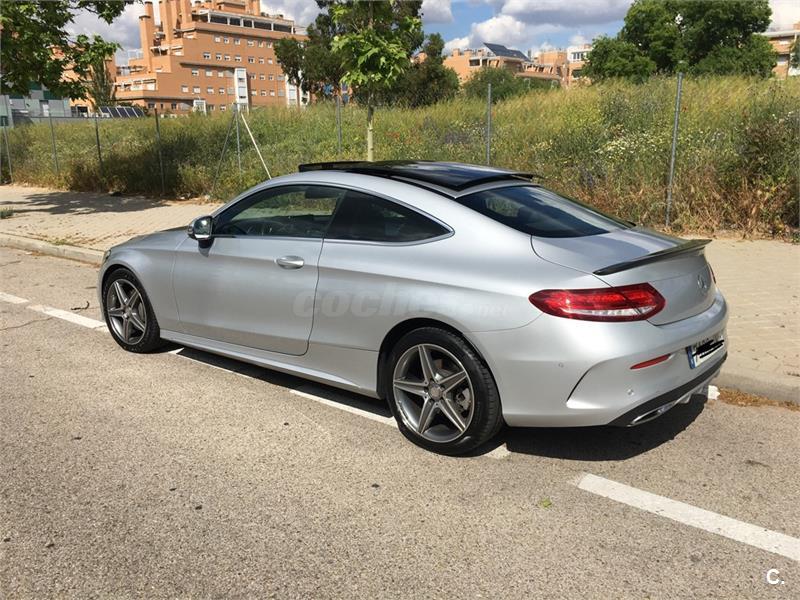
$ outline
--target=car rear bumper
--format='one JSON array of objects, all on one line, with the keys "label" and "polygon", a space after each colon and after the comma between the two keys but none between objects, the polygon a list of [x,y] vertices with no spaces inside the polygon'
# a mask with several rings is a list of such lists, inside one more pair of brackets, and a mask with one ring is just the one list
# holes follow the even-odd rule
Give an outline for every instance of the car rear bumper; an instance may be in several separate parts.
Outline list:
[{"label": "car rear bumper", "polygon": [[[535,426],[558,427],[637,424],[658,416],[658,409],[668,405],[667,409],[708,384],[718,373],[727,353],[727,306],[721,294],[717,293],[713,305],[698,315],[665,325],[654,325],[646,321],[625,323],[602,323],[567,319],[543,315],[527,326],[512,330],[474,333],[469,336],[491,368],[500,392],[504,418],[510,426]],[[718,335],[726,339],[725,345],[695,369],[691,367],[686,351],[687,347]],[[669,355],[669,359],[649,367],[633,370],[631,366],[663,355]]]}]

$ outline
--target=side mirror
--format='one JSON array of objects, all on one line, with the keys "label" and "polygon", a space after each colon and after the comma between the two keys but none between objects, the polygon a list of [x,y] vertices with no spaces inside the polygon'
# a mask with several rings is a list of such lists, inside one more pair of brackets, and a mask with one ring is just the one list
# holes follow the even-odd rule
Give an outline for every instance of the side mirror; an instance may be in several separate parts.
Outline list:
[{"label": "side mirror", "polygon": [[212,226],[213,220],[211,216],[203,216],[196,219],[189,225],[187,233],[189,237],[198,241],[206,241],[211,239],[212,235]]}]

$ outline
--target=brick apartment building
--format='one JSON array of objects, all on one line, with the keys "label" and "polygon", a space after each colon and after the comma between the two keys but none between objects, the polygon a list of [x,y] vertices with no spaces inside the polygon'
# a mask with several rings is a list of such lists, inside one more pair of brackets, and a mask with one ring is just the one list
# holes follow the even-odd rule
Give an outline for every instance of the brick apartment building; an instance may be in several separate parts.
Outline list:
[{"label": "brick apartment building", "polygon": [[252,107],[272,105],[289,105],[297,103],[297,89],[287,81],[274,53],[274,43],[281,38],[290,37],[305,39],[305,31],[281,15],[271,15],[261,12],[260,0],[159,0],[160,25],[155,25],[153,2],[144,2],[144,13],[139,18],[141,57],[130,59],[127,65],[116,67],[116,99],[167,113],[186,113],[196,107],[207,111],[224,110],[235,103]]},{"label": "brick apartment building", "polygon": [[518,76],[557,82],[563,86],[571,85],[580,79],[586,56],[591,49],[591,44],[570,47],[565,50],[544,51],[532,56],[527,55],[518,50],[513,50],[499,44],[484,43],[484,47],[476,49],[456,49],[445,59],[444,64],[454,70],[462,83],[470,78],[474,72],[485,67],[506,69]]},{"label": "brick apartment building", "polygon": [[763,34],[768,40],[778,55],[777,59],[777,63],[773,71],[776,76],[780,78],[785,78],[788,76],[796,76],[800,75],[800,68],[793,68],[790,64],[790,55],[794,45],[800,37],[800,20],[793,25],[792,29],[776,31],[768,31]]}]

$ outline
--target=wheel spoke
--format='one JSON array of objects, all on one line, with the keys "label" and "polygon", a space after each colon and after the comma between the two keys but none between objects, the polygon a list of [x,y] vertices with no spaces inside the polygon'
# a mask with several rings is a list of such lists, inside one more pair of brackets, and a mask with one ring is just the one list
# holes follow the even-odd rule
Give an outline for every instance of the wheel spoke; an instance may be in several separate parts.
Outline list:
[{"label": "wheel spoke", "polygon": [[424,402],[420,412],[417,430],[418,434],[422,434],[429,428],[435,413],[435,402],[429,398],[424,400]]},{"label": "wheel spoke", "polygon": [[438,382],[444,389],[444,394],[448,393],[456,387],[467,379],[467,375],[466,371],[462,370],[460,371],[444,377]]},{"label": "wheel spoke", "polygon": [[442,398],[439,403],[439,407],[441,411],[451,422],[458,430],[460,432],[464,432],[466,425],[456,405],[452,399],[448,398]]},{"label": "wheel spoke", "polygon": [[118,279],[113,285],[115,294],[121,307],[127,306],[128,298],[124,292],[121,282]]},{"label": "wheel spoke", "polygon": [[425,345],[420,345],[418,352],[424,381],[427,383],[433,381],[436,371],[430,351],[430,349]]},{"label": "wheel spoke", "polygon": [[421,396],[425,393],[426,387],[424,383],[402,379],[396,379],[393,383],[394,387],[401,390],[414,395]]},{"label": "wheel spoke", "polygon": [[133,312],[129,318],[133,325],[139,330],[143,333],[145,332],[146,326],[144,322],[137,313]]},{"label": "wheel spoke", "polygon": [[130,342],[131,326],[131,321],[128,317],[123,320],[123,331],[122,336],[125,342]]},{"label": "wheel spoke", "polygon": [[126,302],[126,306],[133,308],[136,304],[136,303],[140,301],[140,296],[138,290],[132,288],[131,292]]},{"label": "wheel spoke", "polygon": [[107,312],[108,312],[108,316],[111,317],[122,318],[124,314],[124,309],[120,308],[109,308]]}]

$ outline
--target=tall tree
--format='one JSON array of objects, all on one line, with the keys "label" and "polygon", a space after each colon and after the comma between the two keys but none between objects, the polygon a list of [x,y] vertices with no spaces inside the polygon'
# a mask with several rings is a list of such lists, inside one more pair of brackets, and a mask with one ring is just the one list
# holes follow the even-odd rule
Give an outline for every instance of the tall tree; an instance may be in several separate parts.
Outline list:
[{"label": "tall tree", "polygon": [[444,41],[441,35],[436,33],[429,35],[422,49],[423,54],[395,83],[380,99],[388,103],[393,103],[411,107],[424,106],[455,97],[459,89],[459,81],[456,72],[443,64]]},{"label": "tall tree", "polygon": [[96,112],[100,106],[112,106],[116,104],[116,91],[113,77],[109,71],[107,63],[105,59],[99,59],[91,67],[91,79],[88,83],[88,94]]},{"label": "tall tree", "polygon": [[345,72],[341,57],[332,48],[333,41],[336,35],[345,31],[335,24],[331,16],[326,11],[318,15],[314,22],[307,30],[308,38],[305,43],[304,72],[303,80],[304,90],[319,96],[325,96],[330,94],[339,95],[341,82]]},{"label": "tall tree", "polygon": [[296,39],[292,38],[284,38],[277,41],[274,46],[275,55],[281,67],[289,82],[294,85],[297,91],[297,105],[301,107],[301,90],[302,76],[305,65],[305,48],[303,43]]},{"label": "tall tree", "polygon": [[422,43],[423,37],[419,13],[422,1],[370,0],[363,2],[347,0],[343,1],[331,1],[328,5],[328,10],[335,24],[345,30],[334,38],[332,49],[340,54],[345,72],[342,80],[367,97],[367,160],[374,160],[374,94],[390,87],[410,66],[410,55]]},{"label": "tall tree", "polygon": [[582,74],[595,81],[611,78],[626,78],[638,83],[642,82],[656,72],[657,63],[639,50],[633,43],[615,38],[611,38],[603,36],[595,40]]},{"label": "tall tree", "polygon": [[[655,72],[671,74],[680,71],[701,74],[743,74],[769,76],[776,60],[775,53],[759,32],[764,32],[770,23],[771,13],[768,0],[735,0],[701,2],[693,0],[635,0],[626,14],[624,25],[617,37],[595,45],[588,57],[588,65],[585,73],[596,80],[608,77],[625,77],[640,79],[646,71],[642,56],[652,62]],[[625,67],[621,62],[627,59],[636,61],[635,67]]]},{"label": "tall tree", "polygon": [[[122,13],[129,0],[111,2],[100,0],[54,0],[46,2],[26,1],[4,2],[0,14],[0,92],[26,95],[34,82],[44,86],[57,95],[74,99],[85,98],[87,93],[87,82],[91,79],[92,65],[114,54],[119,45],[103,40],[100,36],[70,35],[67,29],[78,11],[84,10],[95,14],[109,24]],[[63,76],[71,71],[72,75],[67,78]]]},{"label": "tall tree", "polygon": [[549,81],[530,78],[517,77],[514,73],[507,69],[500,68],[484,67],[472,75],[468,81],[463,86],[465,94],[469,97],[478,98],[486,98],[488,84],[492,84],[492,101],[497,102],[515,96],[523,94],[535,89],[551,89],[553,84]]}]

